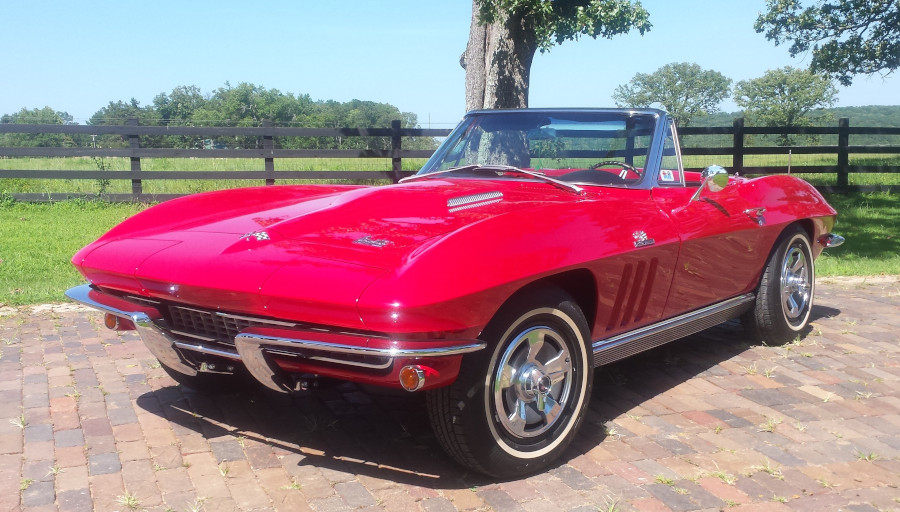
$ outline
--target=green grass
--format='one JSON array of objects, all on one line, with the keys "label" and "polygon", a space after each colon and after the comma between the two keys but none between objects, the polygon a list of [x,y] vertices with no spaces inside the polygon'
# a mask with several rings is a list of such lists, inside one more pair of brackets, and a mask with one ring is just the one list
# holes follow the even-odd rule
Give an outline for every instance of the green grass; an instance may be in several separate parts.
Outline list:
[{"label": "green grass", "polygon": [[[27,203],[0,200],[0,305],[18,305],[62,301],[64,289],[84,282],[70,263],[71,256],[79,249],[122,220],[147,206],[128,203],[109,203],[98,201],[72,200],[54,203]],[[843,246],[825,251],[818,261],[818,276],[837,276],[896,275],[900,273],[900,195],[883,192],[866,194],[828,195],[828,201],[840,212],[836,231],[848,240]]]},{"label": "green grass", "polygon": [[69,260],[76,251],[124,219],[145,207],[128,203],[116,204],[73,200],[50,204],[40,204],[0,201],[0,305],[17,305],[64,301],[63,292],[67,288],[84,282]]},{"label": "green grass", "polygon": [[[0,193],[37,193],[41,194],[60,193],[93,195],[104,191],[108,193],[131,193],[131,180],[112,180],[106,185],[95,179],[36,179],[8,178],[0,180]],[[74,157],[70,158],[0,158],[0,169],[56,170],[61,171],[95,171],[99,170],[126,171],[130,169],[130,160],[126,158],[105,158]],[[142,171],[263,171],[265,162],[261,159],[193,158],[142,158],[141,165]],[[391,159],[379,158],[303,158],[299,159],[276,159],[275,166],[276,171],[391,171]],[[237,179],[199,180],[142,180],[143,192],[149,194],[187,194],[205,191],[259,185],[265,181],[261,178],[257,180]],[[422,167],[426,159],[403,159],[402,169],[406,171],[416,171]],[[309,182],[302,180],[278,180],[279,184]],[[336,182],[357,182],[348,180],[332,180]],[[383,181],[370,184],[387,184]]]},{"label": "green grass", "polygon": [[854,276],[877,275],[900,275],[900,195],[883,192],[864,194],[829,194],[826,199],[839,213],[838,222],[834,231],[846,238],[845,244],[837,248],[827,249],[819,259],[817,270],[819,276],[829,276],[850,275]]}]

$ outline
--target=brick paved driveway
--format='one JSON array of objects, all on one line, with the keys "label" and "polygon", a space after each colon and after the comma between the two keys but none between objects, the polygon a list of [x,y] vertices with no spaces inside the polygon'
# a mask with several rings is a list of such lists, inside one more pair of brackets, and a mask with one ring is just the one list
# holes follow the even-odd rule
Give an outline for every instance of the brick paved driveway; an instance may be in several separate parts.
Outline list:
[{"label": "brick paved driveway", "polygon": [[256,391],[214,398],[193,393],[174,385],[132,332],[120,335],[102,328],[99,315],[72,307],[0,309],[0,510],[353,510],[620,510],[851,511],[900,510],[900,278],[884,278],[873,281],[820,282],[812,331],[803,339],[784,347],[749,346],[738,327],[727,325],[599,370],[587,425],[558,466],[526,479],[498,483],[464,471],[441,452],[428,427],[423,401],[419,395],[390,393],[347,385],[286,396]]}]

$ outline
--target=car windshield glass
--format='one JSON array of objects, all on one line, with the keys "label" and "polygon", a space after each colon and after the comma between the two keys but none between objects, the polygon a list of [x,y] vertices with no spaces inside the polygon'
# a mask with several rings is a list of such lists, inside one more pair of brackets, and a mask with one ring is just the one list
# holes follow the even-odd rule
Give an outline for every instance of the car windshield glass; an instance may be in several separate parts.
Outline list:
[{"label": "car windshield glass", "polygon": [[[432,173],[457,176],[485,177],[484,173],[476,172],[481,167],[509,166],[537,172],[560,181],[583,184],[626,186],[640,182],[644,173],[653,132],[657,116],[647,113],[593,111],[553,112],[531,111],[518,111],[478,113],[468,116],[445,141],[417,175],[417,178]],[[505,173],[512,178],[535,179],[521,173]]]}]

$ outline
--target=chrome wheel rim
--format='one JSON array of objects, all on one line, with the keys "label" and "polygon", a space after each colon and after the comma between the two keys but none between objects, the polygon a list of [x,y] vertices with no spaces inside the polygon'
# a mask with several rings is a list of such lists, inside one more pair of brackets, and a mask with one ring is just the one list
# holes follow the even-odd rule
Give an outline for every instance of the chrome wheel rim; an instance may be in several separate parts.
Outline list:
[{"label": "chrome wheel rim", "polygon": [[812,292],[812,285],[809,262],[805,252],[799,246],[791,244],[785,255],[781,271],[781,300],[784,313],[789,322],[794,323],[798,320],[802,321],[809,306]]},{"label": "chrome wheel rim", "polygon": [[545,433],[559,421],[570,397],[573,379],[571,355],[561,335],[550,327],[538,326],[527,329],[515,337],[499,359],[493,381],[493,397],[498,421],[509,435],[518,438],[532,438]]}]

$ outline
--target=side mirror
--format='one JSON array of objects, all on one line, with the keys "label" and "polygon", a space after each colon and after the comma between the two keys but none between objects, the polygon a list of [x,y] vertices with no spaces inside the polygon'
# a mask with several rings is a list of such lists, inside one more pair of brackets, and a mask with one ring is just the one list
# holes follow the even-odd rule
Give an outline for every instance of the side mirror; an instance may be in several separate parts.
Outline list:
[{"label": "side mirror", "polygon": [[712,165],[705,168],[701,173],[702,182],[700,186],[691,198],[691,202],[697,200],[704,189],[707,188],[713,193],[721,191],[727,186],[729,178],[726,169],[717,165]]}]

